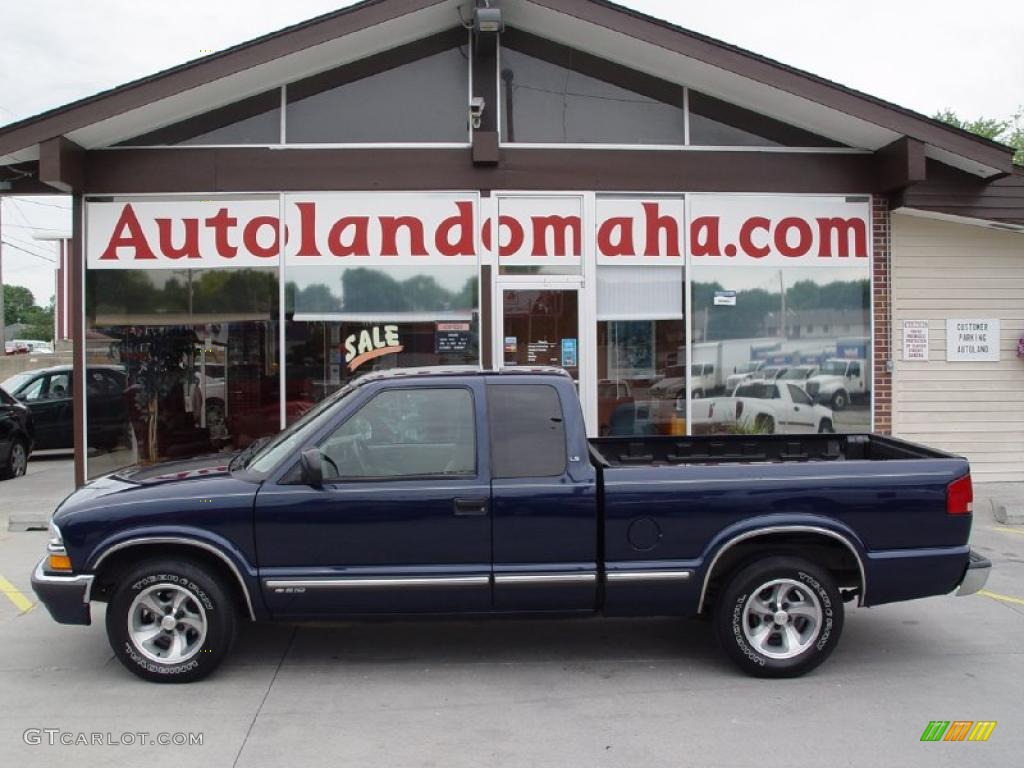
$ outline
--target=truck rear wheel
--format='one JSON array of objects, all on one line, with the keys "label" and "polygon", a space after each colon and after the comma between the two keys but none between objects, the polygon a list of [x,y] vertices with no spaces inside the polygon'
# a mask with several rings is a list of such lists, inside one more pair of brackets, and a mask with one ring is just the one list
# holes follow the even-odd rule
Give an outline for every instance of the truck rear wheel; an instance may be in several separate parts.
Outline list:
[{"label": "truck rear wheel", "polygon": [[843,627],[843,605],[834,578],[825,569],[799,558],[784,556],[770,556],[754,562],[741,569],[730,579],[721,593],[715,609],[714,623],[719,642],[731,659],[744,671],[754,676],[775,678],[799,676],[813,669],[827,658],[837,645]]},{"label": "truck rear wheel", "polygon": [[850,401],[848,393],[844,390],[839,390],[831,397],[831,408],[835,411],[839,411],[843,410],[848,406]]},{"label": "truck rear wheel", "polygon": [[234,637],[236,623],[235,608],[226,589],[207,567],[192,561],[163,559],[143,562],[125,573],[114,591],[106,612],[106,628],[110,644],[116,656],[129,671],[144,679],[157,682],[180,683],[199,680],[214,670],[227,654]]}]

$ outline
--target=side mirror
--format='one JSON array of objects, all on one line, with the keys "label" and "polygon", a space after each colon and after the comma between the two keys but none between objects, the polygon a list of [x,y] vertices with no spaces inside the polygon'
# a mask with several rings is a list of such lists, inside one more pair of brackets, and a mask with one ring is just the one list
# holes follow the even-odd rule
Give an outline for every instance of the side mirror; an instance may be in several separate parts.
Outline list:
[{"label": "side mirror", "polygon": [[310,448],[302,451],[300,455],[300,464],[302,471],[303,480],[311,486],[318,488],[323,485],[323,477],[321,456],[319,450],[315,448]]}]

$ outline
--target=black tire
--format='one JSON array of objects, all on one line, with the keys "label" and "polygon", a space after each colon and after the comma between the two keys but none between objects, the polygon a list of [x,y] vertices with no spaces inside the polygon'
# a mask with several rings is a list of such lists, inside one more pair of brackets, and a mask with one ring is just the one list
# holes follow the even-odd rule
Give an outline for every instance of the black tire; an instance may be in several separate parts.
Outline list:
[{"label": "black tire", "polygon": [[825,418],[820,422],[818,432],[821,433],[834,433],[834,426],[832,420],[827,418]]},{"label": "black tire", "polygon": [[[828,571],[800,558],[785,556],[769,556],[753,562],[736,572],[722,590],[715,607],[714,624],[719,643],[731,659],[745,672],[755,677],[778,678],[800,676],[820,665],[835,649],[842,631],[844,614],[842,600],[834,579]],[[780,625],[777,619],[798,604],[802,613],[787,614],[784,624]],[[758,605],[766,606],[767,617],[758,622]],[[779,595],[794,602],[773,603],[771,598]],[[789,646],[786,637],[795,633],[795,648]],[[763,626],[767,627],[759,639],[755,630]],[[809,617],[816,607],[818,612],[816,622]]]},{"label": "black tire", "polygon": [[20,438],[14,438],[11,443],[7,460],[0,469],[0,479],[9,479],[22,476],[26,474],[29,451],[26,441]]},{"label": "black tire", "polygon": [[[164,683],[185,683],[200,680],[217,668],[227,654],[233,641],[237,622],[236,608],[220,578],[206,566],[190,560],[161,559],[143,562],[127,571],[119,579],[107,608],[106,627],[109,642],[116,656],[127,669],[145,680]],[[153,656],[161,650],[157,645],[146,647],[135,641],[129,630],[129,623],[135,615],[142,616],[138,632],[158,630],[158,623],[155,619],[148,625],[144,618],[150,614],[145,603],[148,595],[153,595],[159,607],[167,596],[182,596],[182,618],[200,615],[205,626],[205,636],[192,629],[185,629],[181,634],[190,636],[193,646],[179,661],[162,662]],[[179,624],[175,630],[160,630],[154,644],[166,639],[169,653],[173,651],[171,638],[185,625]]]},{"label": "black tire", "polygon": [[848,393],[844,390],[838,390],[832,397],[830,402],[832,410],[837,411],[843,411],[850,403],[850,399]]}]

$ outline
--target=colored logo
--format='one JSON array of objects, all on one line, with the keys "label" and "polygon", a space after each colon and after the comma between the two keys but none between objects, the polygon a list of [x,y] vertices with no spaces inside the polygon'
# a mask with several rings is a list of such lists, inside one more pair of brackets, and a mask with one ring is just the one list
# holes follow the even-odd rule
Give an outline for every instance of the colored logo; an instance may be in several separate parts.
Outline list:
[{"label": "colored logo", "polygon": [[949,741],[988,741],[998,721],[930,721],[926,727],[920,739],[922,742]]}]

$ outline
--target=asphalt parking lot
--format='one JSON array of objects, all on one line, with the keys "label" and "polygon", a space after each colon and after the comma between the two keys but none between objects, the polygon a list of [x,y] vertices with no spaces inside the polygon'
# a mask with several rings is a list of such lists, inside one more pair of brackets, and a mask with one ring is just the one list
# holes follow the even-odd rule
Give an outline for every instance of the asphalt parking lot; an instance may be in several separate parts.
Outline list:
[{"label": "asphalt parking lot", "polygon": [[[47,503],[68,471],[66,460],[35,464],[27,478],[0,483],[0,574],[7,582],[0,603],[0,766],[200,765],[205,766],[673,766],[906,766],[1019,765],[1024,748],[1024,528],[997,525],[980,491],[973,544],[996,563],[985,593],[966,598],[945,597],[868,609],[849,608],[844,636],[833,657],[809,677],[769,682],[743,677],[719,654],[707,624],[674,620],[477,621],[301,626],[247,626],[225,665],[205,682],[182,686],[154,685],[135,678],[114,660],[103,631],[102,610],[94,607],[92,627],[56,625],[29,590],[29,575],[45,546],[45,532],[7,533],[6,516],[14,506]],[[920,742],[930,720],[992,720],[998,723],[987,743]],[[46,729],[116,740],[133,733],[134,744],[89,744],[49,745]],[[160,734],[202,734],[202,744],[149,744]]]}]

